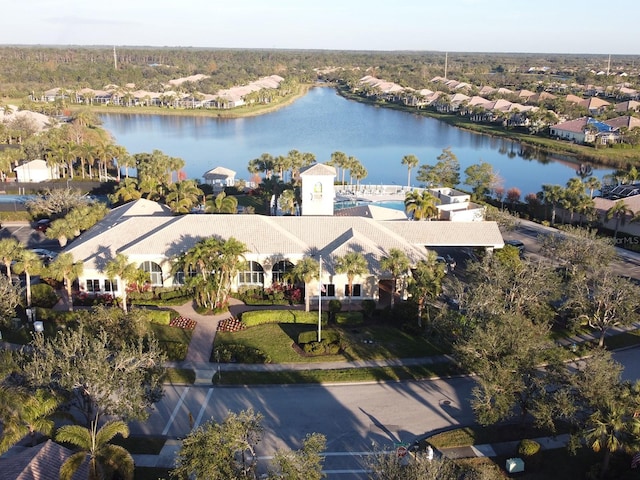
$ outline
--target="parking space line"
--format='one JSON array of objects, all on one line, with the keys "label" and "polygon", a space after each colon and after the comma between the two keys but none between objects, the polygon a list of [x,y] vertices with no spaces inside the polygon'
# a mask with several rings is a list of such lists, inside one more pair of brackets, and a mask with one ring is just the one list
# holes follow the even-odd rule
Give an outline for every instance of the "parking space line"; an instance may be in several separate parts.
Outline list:
[{"label": "parking space line", "polygon": [[162,435],[166,435],[168,432],[176,417],[178,412],[184,401],[184,399],[190,388],[186,386],[175,406],[171,416],[162,432]]},{"label": "parking space line", "polygon": [[201,407],[193,427],[194,429],[198,428],[201,422],[208,403],[213,393],[214,389],[210,388]]}]

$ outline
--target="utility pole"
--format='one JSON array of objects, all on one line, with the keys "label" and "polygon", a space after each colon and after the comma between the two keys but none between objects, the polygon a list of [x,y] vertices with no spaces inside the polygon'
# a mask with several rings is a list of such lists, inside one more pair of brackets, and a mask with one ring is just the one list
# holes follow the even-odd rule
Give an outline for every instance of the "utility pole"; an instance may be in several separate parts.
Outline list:
[{"label": "utility pole", "polygon": [[323,256],[319,255],[319,282],[318,295],[319,299],[318,310],[318,342],[321,342],[322,339],[321,336],[322,306],[322,291],[323,287],[322,280],[322,257]]}]

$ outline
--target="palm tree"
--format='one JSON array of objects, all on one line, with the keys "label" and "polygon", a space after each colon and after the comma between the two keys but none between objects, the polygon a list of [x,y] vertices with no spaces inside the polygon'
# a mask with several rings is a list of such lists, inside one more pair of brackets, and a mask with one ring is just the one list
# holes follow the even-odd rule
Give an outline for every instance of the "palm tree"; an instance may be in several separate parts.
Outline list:
[{"label": "palm tree", "polygon": [[290,189],[283,191],[279,198],[279,202],[281,210],[284,214],[295,215],[296,212],[295,195],[294,191]]},{"label": "palm tree", "polygon": [[564,188],[559,185],[554,185],[546,184],[542,186],[543,197],[546,204],[551,205],[552,210],[551,221],[551,225],[555,225],[556,212],[556,208],[558,204],[564,196]]},{"label": "palm tree", "polygon": [[411,187],[411,170],[416,167],[419,163],[419,158],[412,154],[403,157],[401,161],[401,164],[407,166],[408,174],[408,178],[407,187]]},{"label": "palm tree", "polygon": [[92,427],[88,428],[77,425],[66,425],[60,428],[56,435],[56,440],[78,446],[80,450],[67,459],[60,468],[60,480],[71,480],[75,473],[85,461],[89,459],[89,480],[103,480],[109,478],[116,472],[125,480],[134,480],[134,460],[126,449],[120,446],[108,443],[118,434],[125,438],[130,434],[127,424],[119,420],[114,420],[106,423],[98,430],[97,421],[90,422]]},{"label": "palm tree", "polygon": [[3,388],[3,394],[9,394],[3,400],[12,406],[13,415],[2,417],[7,421],[3,426],[3,435],[0,444],[0,453],[5,452],[13,445],[28,434],[30,437],[32,447],[35,443],[35,437],[38,432],[48,436],[52,434],[55,426],[51,417],[61,403],[60,398],[44,390],[38,388],[32,397],[13,389]]},{"label": "palm tree", "polygon": [[634,213],[626,204],[623,200],[619,200],[610,208],[609,208],[605,214],[605,219],[608,221],[615,218],[616,221],[615,226],[614,237],[614,241],[616,240],[619,229],[620,224],[625,225],[627,216],[633,217]]},{"label": "palm tree", "polygon": [[233,214],[237,213],[237,209],[238,201],[235,196],[227,196],[224,191],[218,194],[215,199],[211,199],[206,202],[206,211],[212,213],[229,214]]},{"label": "palm tree", "polygon": [[593,195],[595,190],[599,190],[602,186],[601,182],[596,177],[590,176],[585,182],[585,186],[590,192],[590,198],[593,198]]},{"label": "palm tree", "polygon": [[351,309],[351,302],[353,291],[353,281],[356,276],[361,276],[368,273],[368,264],[363,254],[359,252],[353,251],[335,259],[335,269],[337,273],[347,274],[349,293],[349,309]]},{"label": "palm tree", "polygon": [[397,291],[397,281],[399,277],[407,273],[410,267],[410,261],[406,254],[401,249],[391,248],[387,256],[381,258],[380,263],[380,267],[384,270],[391,272],[393,284],[392,283],[391,302],[391,308],[393,309],[394,305],[395,295]]},{"label": "palm tree", "polygon": [[119,184],[117,189],[114,193],[109,195],[110,201],[114,203],[126,203],[133,200],[137,200],[141,198],[142,194],[138,188],[138,181],[133,178],[127,178]]},{"label": "palm tree", "polygon": [[108,262],[105,267],[105,273],[110,280],[119,279],[119,283],[122,301],[122,308],[124,312],[127,312],[127,285],[136,277],[138,269],[135,264],[129,262],[128,256],[119,252],[114,259]]},{"label": "palm tree", "polygon": [[202,190],[197,186],[194,180],[185,180],[173,183],[169,187],[169,192],[166,197],[166,203],[174,213],[189,213],[195,204],[199,203],[199,199],[203,194]]},{"label": "palm tree", "polygon": [[4,264],[6,271],[7,278],[11,278],[11,266],[12,262],[18,258],[23,248],[17,240],[13,238],[4,238],[0,240],[0,261]]},{"label": "palm tree", "polygon": [[438,211],[435,204],[439,203],[439,199],[434,196],[427,190],[423,190],[422,193],[415,191],[407,192],[404,203],[407,213],[411,213],[414,220],[430,219],[437,215]]},{"label": "palm tree", "polygon": [[608,401],[602,410],[598,410],[591,415],[588,422],[593,426],[585,431],[586,440],[591,449],[596,452],[604,451],[603,461],[601,471],[601,478],[605,478],[612,453],[630,446],[640,430],[640,419],[636,418],[628,409],[624,408],[624,404],[618,404]]},{"label": "palm tree", "polygon": [[27,307],[31,307],[31,275],[39,273],[43,266],[42,262],[37,254],[29,250],[23,249],[20,253],[18,260],[15,266],[15,270],[19,273],[25,273],[26,281],[26,301]]},{"label": "palm tree", "polygon": [[53,260],[47,268],[48,275],[58,281],[63,281],[68,300],[68,305],[69,311],[73,311],[72,285],[75,280],[83,274],[83,261],[74,262],[73,256],[69,253],[61,253]]},{"label": "palm tree", "polygon": [[305,310],[307,313],[310,309],[310,293],[307,285],[314,279],[317,279],[319,275],[319,265],[317,261],[310,257],[303,257],[291,270],[287,272],[287,279],[295,283],[300,281],[304,283],[305,291]]}]

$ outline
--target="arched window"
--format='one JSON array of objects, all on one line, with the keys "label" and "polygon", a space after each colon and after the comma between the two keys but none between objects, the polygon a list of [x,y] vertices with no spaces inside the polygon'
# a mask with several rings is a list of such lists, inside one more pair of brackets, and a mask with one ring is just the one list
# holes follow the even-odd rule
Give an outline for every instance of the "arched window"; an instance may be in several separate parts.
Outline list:
[{"label": "arched window", "polygon": [[246,284],[257,285],[264,285],[264,271],[262,266],[258,263],[253,261],[246,262],[246,270],[238,272],[238,283],[246,285]]},{"label": "arched window", "polygon": [[149,273],[150,277],[150,281],[151,285],[156,286],[163,286],[163,280],[162,269],[156,262],[146,261],[141,264],[139,268],[145,272]]},{"label": "arched window", "polygon": [[272,271],[272,283],[286,283],[286,273],[290,271],[294,268],[294,264],[286,260],[283,260],[278,262],[273,266]]}]

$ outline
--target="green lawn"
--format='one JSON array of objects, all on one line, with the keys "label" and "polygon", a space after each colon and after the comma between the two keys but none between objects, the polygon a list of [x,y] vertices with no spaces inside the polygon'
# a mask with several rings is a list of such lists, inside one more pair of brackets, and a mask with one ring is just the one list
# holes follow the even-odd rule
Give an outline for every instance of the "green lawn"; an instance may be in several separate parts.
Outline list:
[{"label": "green lawn", "polygon": [[443,349],[438,347],[423,337],[416,337],[390,326],[362,326],[350,328],[330,327],[340,332],[343,349],[339,354],[318,356],[302,356],[293,346],[301,332],[316,330],[316,326],[308,324],[266,324],[253,327],[237,332],[217,332],[214,348],[229,344],[238,344],[258,349],[266,353],[273,363],[309,363],[339,361],[371,360],[377,359],[422,357],[448,353]]}]

